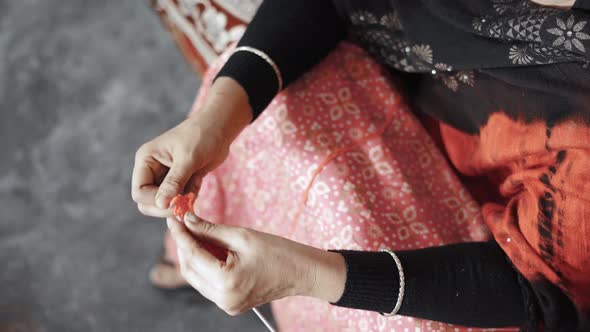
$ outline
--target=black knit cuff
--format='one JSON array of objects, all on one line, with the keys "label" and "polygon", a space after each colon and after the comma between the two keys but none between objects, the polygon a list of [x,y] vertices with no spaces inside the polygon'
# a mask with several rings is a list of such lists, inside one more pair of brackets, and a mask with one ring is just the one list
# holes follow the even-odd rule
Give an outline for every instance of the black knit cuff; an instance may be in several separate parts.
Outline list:
[{"label": "black knit cuff", "polygon": [[278,79],[271,65],[259,56],[250,52],[241,51],[235,53],[231,56],[218,74],[216,78],[223,77],[230,77],[237,81],[246,91],[253,114],[253,119],[257,118],[272,100],[278,91]]},{"label": "black knit cuff", "polygon": [[394,260],[389,253],[383,252],[371,252],[340,250],[330,250],[333,252],[339,253],[344,257],[347,270],[347,275],[344,292],[341,298],[333,305],[344,307],[388,313],[392,311],[396,303],[399,290],[399,273]]},{"label": "black knit cuff", "polygon": [[590,10],[590,0],[576,0],[572,8],[576,9],[589,10]]}]

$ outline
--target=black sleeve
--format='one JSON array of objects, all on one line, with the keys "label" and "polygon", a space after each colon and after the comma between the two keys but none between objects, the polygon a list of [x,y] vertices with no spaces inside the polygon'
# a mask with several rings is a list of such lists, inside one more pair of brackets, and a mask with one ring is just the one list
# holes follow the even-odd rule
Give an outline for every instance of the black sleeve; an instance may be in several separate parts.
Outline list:
[{"label": "black sleeve", "polygon": [[[405,290],[402,305],[398,314],[413,317],[473,327],[496,327],[523,326],[527,321],[523,285],[519,275],[497,243],[493,242],[473,242],[406,251],[396,251],[401,263],[405,278]],[[369,252],[336,250],[345,257],[347,268],[347,278],[343,295],[335,305],[387,313],[392,311],[397,300],[400,282],[397,267],[391,255],[386,252]]]},{"label": "black sleeve", "polygon": [[590,10],[590,0],[576,0],[573,6],[572,7],[573,9]]},{"label": "black sleeve", "polygon": [[[265,0],[261,5],[238,45],[253,47],[267,54],[278,67],[282,75],[284,88],[327,55],[346,34],[346,25],[339,17],[332,1],[326,0]],[[260,114],[278,92],[278,81],[275,73],[270,65],[262,58],[249,52],[237,52],[231,56],[219,73],[217,77],[227,76],[233,78],[246,90],[255,118]]]}]

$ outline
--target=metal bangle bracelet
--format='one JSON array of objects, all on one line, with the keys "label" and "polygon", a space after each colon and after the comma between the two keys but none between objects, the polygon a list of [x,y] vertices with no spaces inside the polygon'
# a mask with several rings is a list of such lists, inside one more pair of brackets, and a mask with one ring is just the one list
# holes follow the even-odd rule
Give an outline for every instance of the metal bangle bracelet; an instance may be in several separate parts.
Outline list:
[{"label": "metal bangle bracelet", "polygon": [[396,316],[401,307],[404,295],[405,289],[405,282],[404,273],[402,267],[401,262],[396,254],[392,250],[388,249],[381,249],[382,252],[386,252],[390,254],[394,260],[398,270],[400,283],[397,301],[393,310],[389,313],[381,313],[382,315],[387,317]]},{"label": "metal bangle bracelet", "polygon": [[246,46],[240,46],[235,49],[233,53],[236,53],[242,51],[249,52],[254,54],[258,56],[267,62],[272,68],[275,73],[278,83],[278,92],[282,91],[283,85],[283,81],[281,73],[277,65],[276,64],[267,54],[260,50],[252,47]]}]

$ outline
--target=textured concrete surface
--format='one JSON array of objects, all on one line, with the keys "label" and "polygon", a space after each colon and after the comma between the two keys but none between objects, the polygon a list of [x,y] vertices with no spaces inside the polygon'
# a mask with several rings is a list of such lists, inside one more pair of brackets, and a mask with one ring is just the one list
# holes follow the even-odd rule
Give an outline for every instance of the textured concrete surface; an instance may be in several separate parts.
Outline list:
[{"label": "textured concrete surface", "polygon": [[199,83],[144,1],[34,0],[0,0],[0,205],[0,331],[264,331],[252,312],[236,317],[229,317],[196,293],[166,293],[152,288],[147,279],[147,271],[158,255],[165,226],[163,222],[140,217],[129,197],[130,176],[134,152],[140,144],[181,120],[190,106]]}]

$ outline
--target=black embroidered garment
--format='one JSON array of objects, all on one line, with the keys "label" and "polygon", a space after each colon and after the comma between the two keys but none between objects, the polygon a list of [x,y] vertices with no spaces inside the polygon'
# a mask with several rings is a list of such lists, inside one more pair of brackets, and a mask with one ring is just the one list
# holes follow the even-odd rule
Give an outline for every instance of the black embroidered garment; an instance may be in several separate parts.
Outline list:
[{"label": "black embroidered garment", "polygon": [[[478,183],[486,186],[483,194],[479,195],[483,214],[497,242],[520,274],[512,281],[521,284],[528,319],[550,331],[590,331],[590,164],[590,130],[588,126],[590,85],[590,17],[588,1],[578,1],[571,11],[542,7],[527,0],[380,0],[341,0],[327,1],[305,0],[266,0],[239,43],[262,50],[276,62],[287,85],[319,61],[347,34],[393,71],[393,76],[401,78],[407,89],[407,98],[416,111],[421,111],[440,121],[440,135],[451,161],[461,175],[476,178]],[[246,89],[255,115],[260,114],[277,92],[277,78],[265,61],[252,54],[240,52],[232,56],[218,76],[232,76]],[[370,278],[357,268],[359,253],[346,257],[350,269],[347,283],[364,286],[347,289],[343,297],[347,306],[379,311],[392,302],[382,303],[373,294],[375,285],[381,285],[386,292],[396,287],[395,282]],[[370,252],[363,255],[379,272],[392,267]],[[494,278],[473,280],[473,287],[494,285]],[[487,266],[480,262],[482,271],[488,268],[505,275],[504,265]],[[434,317],[419,306],[411,313],[420,317]],[[445,299],[446,289],[432,295]],[[518,297],[502,299],[516,305]],[[448,321],[449,315],[436,317]],[[436,276],[453,279],[454,275]]]},{"label": "black embroidered garment", "polygon": [[[425,0],[421,1],[336,1],[337,6],[361,44],[384,63],[405,73],[430,73],[431,77],[420,75],[412,88],[416,94],[413,99],[420,109],[457,128],[475,134],[487,120],[488,115],[503,107],[513,117],[524,117],[530,121],[538,117],[555,121],[568,117],[573,111],[587,119],[586,104],[590,71],[588,67],[590,47],[590,15],[582,10],[561,10],[539,6],[527,0],[454,1]],[[445,98],[445,108],[435,107],[441,98]],[[462,109],[452,113],[448,109]],[[408,80],[415,79],[410,74]]]}]

